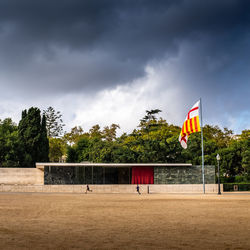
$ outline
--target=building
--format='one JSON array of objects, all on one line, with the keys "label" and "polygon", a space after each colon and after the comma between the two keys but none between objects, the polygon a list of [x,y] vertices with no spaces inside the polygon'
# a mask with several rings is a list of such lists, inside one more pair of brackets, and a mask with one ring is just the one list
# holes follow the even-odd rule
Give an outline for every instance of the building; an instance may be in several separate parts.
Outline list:
[{"label": "building", "polygon": [[[78,193],[83,191],[87,184],[91,185],[96,193],[127,193],[136,192],[134,186],[139,184],[145,192],[157,193],[178,192],[203,192],[202,177],[202,170],[201,166],[196,166],[189,164],[174,163],[170,164],[166,163],[95,163],[84,162],[86,163],[36,163],[36,168],[0,168],[0,191],[5,192],[74,192]],[[205,166],[205,176],[206,190],[209,192],[217,192],[217,184],[215,184],[215,166]]]},{"label": "building", "polygon": [[[69,184],[73,185],[80,184],[94,184],[98,185],[109,184],[202,184],[202,177],[201,166],[196,166],[189,164],[184,164],[178,163],[174,164],[160,163],[116,163],[37,163],[36,167],[44,171],[44,184],[47,185]],[[215,184],[215,166],[206,166],[205,168],[206,184]]]}]

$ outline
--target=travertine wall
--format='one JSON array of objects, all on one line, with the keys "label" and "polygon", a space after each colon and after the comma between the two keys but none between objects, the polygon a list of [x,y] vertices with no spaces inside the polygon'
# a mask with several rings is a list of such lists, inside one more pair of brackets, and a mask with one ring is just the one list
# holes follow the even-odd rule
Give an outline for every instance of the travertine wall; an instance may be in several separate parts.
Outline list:
[{"label": "travertine wall", "polygon": [[[44,192],[51,193],[49,192],[64,193],[85,193],[86,185],[0,185],[0,192]],[[203,184],[183,184],[179,185],[175,184],[176,185],[139,185],[141,194],[166,193],[203,193]],[[136,193],[136,185],[89,185],[90,189],[92,190],[91,194],[106,193]],[[218,184],[206,184],[206,193],[218,193]],[[223,191],[223,185],[221,185],[221,191]]]},{"label": "travertine wall", "polygon": [[36,185],[43,185],[44,183],[44,173],[42,170],[35,168],[0,168],[0,184],[8,184],[15,185],[13,184],[21,185],[25,185],[29,184]]},{"label": "travertine wall", "polygon": [[[170,185],[172,184],[168,185],[150,185],[150,193],[203,193],[203,184],[176,184]],[[205,193],[218,193],[218,184],[206,184],[205,187]],[[220,185],[221,189],[221,193],[223,190],[223,184]]]}]

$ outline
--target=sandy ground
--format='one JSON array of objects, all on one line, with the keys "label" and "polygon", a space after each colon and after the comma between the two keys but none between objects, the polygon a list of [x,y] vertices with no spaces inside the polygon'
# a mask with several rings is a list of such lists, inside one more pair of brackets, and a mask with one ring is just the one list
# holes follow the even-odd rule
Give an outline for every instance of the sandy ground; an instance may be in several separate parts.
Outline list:
[{"label": "sandy ground", "polygon": [[125,194],[55,194],[33,193],[0,193],[0,249],[250,249],[250,195],[191,195],[151,194],[147,195]]}]

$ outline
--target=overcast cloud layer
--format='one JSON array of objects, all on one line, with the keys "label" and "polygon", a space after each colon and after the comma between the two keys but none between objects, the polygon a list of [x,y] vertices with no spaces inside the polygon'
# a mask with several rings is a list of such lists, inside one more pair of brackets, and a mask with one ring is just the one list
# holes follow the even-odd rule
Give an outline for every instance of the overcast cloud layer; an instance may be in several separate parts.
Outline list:
[{"label": "overcast cloud layer", "polygon": [[205,1],[166,1],[125,1],[119,0],[93,1],[72,0],[64,1],[0,0],[0,120],[10,116],[18,123],[22,109],[37,106],[42,109],[52,106],[61,111],[68,129],[76,125],[81,125],[86,130],[97,123],[103,126],[114,122],[121,124],[121,130],[128,132],[137,125],[147,109],[159,108],[163,110],[162,118],[181,126],[188,109],[201,97],[203,101],[203,109],[204,123],[216,124],[232,129],[237,133],[244,129],[250,128],[250,81],[250,2],[237,0]]}]

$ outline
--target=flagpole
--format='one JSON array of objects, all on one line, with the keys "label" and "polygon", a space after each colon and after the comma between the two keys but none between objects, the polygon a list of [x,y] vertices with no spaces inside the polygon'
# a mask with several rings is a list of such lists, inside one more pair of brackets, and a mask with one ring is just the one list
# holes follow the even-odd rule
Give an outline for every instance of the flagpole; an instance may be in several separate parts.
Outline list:
[{"label": "flagpole", "polygon": [[200,109],[201,125],[201,141],[202,157],[202,173],[203,187],[203,191],[205,195],[205,178],[204,163],[204,153],[203,138],[203,128],[202,113],[202,102],[200,97]]}]

